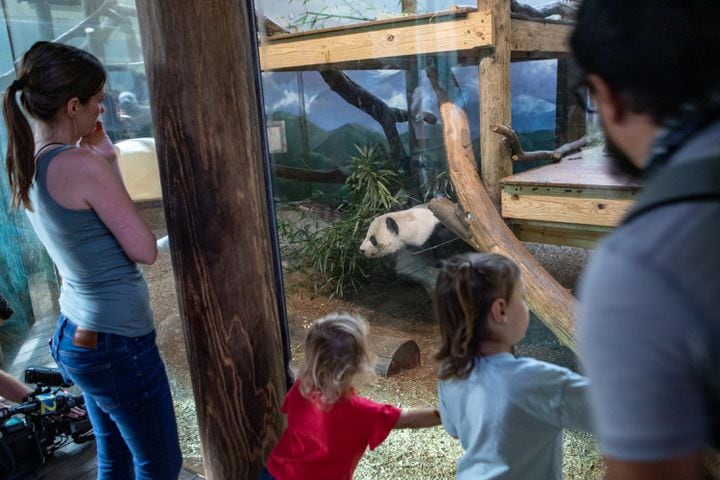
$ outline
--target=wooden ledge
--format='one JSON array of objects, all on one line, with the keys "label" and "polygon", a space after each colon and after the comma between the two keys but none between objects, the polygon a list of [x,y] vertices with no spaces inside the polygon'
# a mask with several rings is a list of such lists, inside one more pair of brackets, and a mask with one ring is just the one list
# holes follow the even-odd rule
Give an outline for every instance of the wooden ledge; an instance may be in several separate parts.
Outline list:
[{"label": "wooden ledge", "polygon": [[[338,64],[371,62],[376,69],[378,59],[412,56],[445,52],[468,51],[493,45],[493,35],[492,16],[487,12],[459,10],[451,15],[439,15],[400,17],[396,19],[352,25],[338,29],[328,29],[309,33],[280,35],[266,38],[260,48],[260,62],[262,71],[310,70]],[[359,65],[355,68],[368,68]]]},{"label": "wooden ledge", "polygon": [[[261,70],[266,71],[293,71],[316,70],[323,68],[368,70],[388,68],[407,69],[417,64],[418,57],[427,54],[455,52],[458,64],[467,65],[478,64],[484,48],[493,48],[496,40],[493,36],[494,20],[490,12],[478,11],[473,8],[459,8],[452,10],[430,14],[406,16],[298,33],[273,35],[262,39],[260,50]],[[537,20],[510,19],[512,59],[517,60],[552,58],[566,55],[570,51],[569,38],[573,28],[571,24]]]}]

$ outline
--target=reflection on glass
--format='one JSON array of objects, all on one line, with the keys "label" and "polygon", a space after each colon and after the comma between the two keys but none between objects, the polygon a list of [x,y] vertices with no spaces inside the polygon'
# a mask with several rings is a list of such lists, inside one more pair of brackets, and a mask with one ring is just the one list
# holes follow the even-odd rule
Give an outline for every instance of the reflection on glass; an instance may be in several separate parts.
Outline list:
[{"label": "reflection on glass", "polygon": [[[423,206],[435,198],[458,199],[447,168],[449,145],[443,130],[445,123],[438,101],[438,88],[466,114],[467,129],[462,144],[479,165],[481,131],[489,130],[480,124],[479,61],[491,51],[481,46],[466,47],[465,28],[452,27],[479,13],[472,6],[451,10],[451,0],[256,0],[267,133],[272,165],[293,351],[298,356],[305,328],[315,318],[340,309],[367,317],[371,333],[396,346],[412,340],[421,348],[421,366],[386,378],[381,374],[361,387],[373,399],[409,407],[423,407],[437,402],[432,356],[437,334],[428,291],[433,284],[435,262],[467,247],[447,229],[436,233],[437,220],[409,222],[397,212]],[[14,78],[13,60],[37,40],[59,40],[90,50],[108,67],[105,126],[118,146],[122,172],[130,192],[158,237],[166,234],[146,80],[133,0],[54,0],[2,1],[8,31],[0,36],[0,87],[5,88]],[[572,95],[565,90],[567,64],[544,55],[527,55],[510,67],[511,123],[525,150],[550,150],[584,132],[585,118],[574,113]],[[197,428],[169,255],[162,251],[157,264],[146,269],[161,346],[169,369],[186,461],[193,466],[201,464]],[[359,478],[451,478],[460,447],[438,429],[390,437],[386,444],[360,464]],[[16,230],[23,220],[2,216],[1,221]],[[357,35],[348,47],[337,50],[349,34]],[[274,56],[266,53],[270,47],[289,48]],[[315,40],[312,46],[291,50],[305,40]],[[523,4],[540,6],[547,0],[526,0]],[[382,216],[391,213],[397,232]],[[406,465],[388,475],[388,465]],[[327,54],[317,61],[319,50]]]},{"label": "reflection on glass", "polygon": [[[468,45],[481,37],[482,23],[474,5],[450,9],[455,1],[385,1],[256,0],[260,21],[260,49],[264,102],[270,149],[293,354],[301,357],[304,333],[311,320],[340,309],[365,316],[370,323],[371,346],[380,358],[378,374],[359,389],[370,398],[408,407],[425,407],[437,401],[432,357],[437,335],[430,297],[437,261],[469,248],[435,216],[427,213],[427,203],[442,198],[457,203],[457,194],[448,169],[449,155],[466,155],[480,165],[481,132],[492,138],[489,126],[480,125],[482,102],[503,101],[500,94],[490,100],[480,98],[480,60],[492,50]],[[511,126],[526,151],[551,151],[585,128],[566,89],[568,65],[543,52],[522,52],[510,66],[508,79]],[[356,472],[356,478],[453,478],[455,461],[463,450],[440,430],[426,430],[403,437],[393,435],[375,452],[365,455]],[[388,345],[401,345],[405,340],[419,344],[422,365],[387,378]],[[443,94],[465,117],[446,118],[439,99]],[[516,166],[517,170],[549,164],[547,159]],[[528,0],[521,3],[540,8],[547,0]],[[463,131],[452,139],[447,127]],[[467,30],[478,33],[471,38],[462,37]]]},{"label": "reflection on glass", "polygon": [[[0,79],[4,86],[15,77],[12,59],[16,59],[37,40],[50,40],[63,42],[88,50],[99,58],[108,70],[105,125],[113,140],[142,136],[152,136],[152,130],[137,19],[134,2],[125,0],[111,1],[89,0],[47,0],[49,1],[3,2],[8,34],[5,38],[7,46],[0,44],[7,49],[0,58],[3,73]],[[121,95],[126,102],[121,102]]]},{"label": "reflection on glass", "polygon": [[[134,0],[2,0],[3,18],[7,27],[0,34],[0,88],[5,89],[15,78],[14,62],[35,42],[41,40],[59,41],[88,50],[101,60],[108,72],[103,120],[106,130],[115,143],[120,166],[126,186],[137,207],[158,238],[167,234],[164,217],[148,92],[135,4]],[[5,368],[18,375],[27,364],[44,365],[51,361],[44,343],[32,346],[30,342],[49,337],[57,315],[58,282],[51,263],[28,226],[24,214],[9,213],[3,207],[0,211],[0,262],[8,267],[0,279],[0,287],[5,295],[14,300],[17,324],[7,324],[0,331],[5,353]],[[201,471],[202,466],[192,390],[179,317],[170,257],[165,248],[154,265],[143,267],[148,281],[160,348],[165,359],[172,388],[186,468]],[[0,202],[7,206],[7,184],[4,175],[0,186]],[[1,128],[1,145],[5,146],[5,129]],[[22,301],[28,291],[32,301]],[[16,353],[33,351],[33,356]]]}]

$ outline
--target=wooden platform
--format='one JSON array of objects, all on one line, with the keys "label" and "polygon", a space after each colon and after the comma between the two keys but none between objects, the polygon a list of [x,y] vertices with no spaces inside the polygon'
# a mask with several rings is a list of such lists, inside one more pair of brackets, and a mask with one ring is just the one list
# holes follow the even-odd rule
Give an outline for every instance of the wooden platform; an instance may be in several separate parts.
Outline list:
[{"label": "wooden platform", "polygon": [[564,159],[558,163],[530,170],[507,177],[502,180],[502,214],[519,239],[526,241],[592,248],[599,239],[615,227],[632,204],[640,185],[621,182],[608,174],[609,161],[599,146]]}]

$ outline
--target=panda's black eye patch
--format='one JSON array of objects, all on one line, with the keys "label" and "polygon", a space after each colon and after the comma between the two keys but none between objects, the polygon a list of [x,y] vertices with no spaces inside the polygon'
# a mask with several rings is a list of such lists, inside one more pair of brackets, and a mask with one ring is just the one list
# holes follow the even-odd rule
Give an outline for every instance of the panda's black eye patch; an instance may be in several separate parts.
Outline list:
[{"label": "panda's black eye patch", "polygon": [[378,243],[374,235],[370,237],[370,242],[371,242],[373,246],[377,246]]}]

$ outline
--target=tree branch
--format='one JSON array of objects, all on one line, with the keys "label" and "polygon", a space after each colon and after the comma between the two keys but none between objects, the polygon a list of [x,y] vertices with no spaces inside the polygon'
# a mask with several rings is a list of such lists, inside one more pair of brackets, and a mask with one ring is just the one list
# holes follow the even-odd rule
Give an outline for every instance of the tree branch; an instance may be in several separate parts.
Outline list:
[{"label": "tree branch", "polygon": [[305,182],[328,183],[336,183],[340,184],[344,183],[350,174],[340,168],[336,168],[329,170],[315,170],[305,169],[276,164],[272,164],[272,171],[277,177]]},{"label": "tree branch", "polygon": [[510,149],[512,161],[525,162],[539,160],[550,160],[554,162],[558,161],[568,154],[573,153],[579,150],[587,144],[586,138],[581,138],[575,141],[563,145],[552,151],[541,151],[525,152],[515,131],[511,128],[507,126],[499,124],[491,125],[491,131],[503,136],[502,142]]},{"label": "tree branch", "polygon": [[432,199],[429,203],[428,208],[441,223],[461,239],[467,242],[472,237],[462,209],[455,203],[445,197]]},{"label": "tree branch", "polygon": [[[369,114],[381,125],[388,141],[391,157],[403,170],[410,173],[410,159],[404,148],[395,124],[399,122],[407,122],[409,117],[407,110],[390,107],[386,103],[351,80],[344,72],[335,70],[324,70],[319,72],[330,88],[350,104]],[[432,113],[424,112],[423,117],[424,121],[431,124],[435,123],[438,119]]]}]

